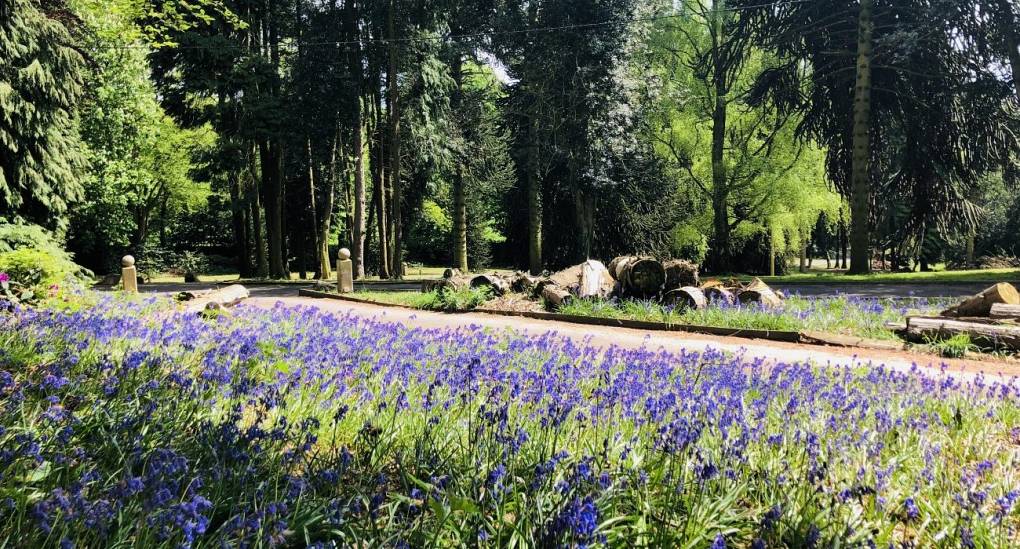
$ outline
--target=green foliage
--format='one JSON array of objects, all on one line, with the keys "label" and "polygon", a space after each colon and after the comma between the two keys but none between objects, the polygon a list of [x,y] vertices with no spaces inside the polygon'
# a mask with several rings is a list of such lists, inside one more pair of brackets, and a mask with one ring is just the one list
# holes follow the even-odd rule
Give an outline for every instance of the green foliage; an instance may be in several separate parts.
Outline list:
[{"label": "green foliage", "polygon": [[947,338],[926,338],[926,344],[935,352],[945,358],[964,358],[968,353],[972,353],[980,350],[978,346],[972,343],[970,335],[965,333],[961,333]]},{"label": "green foliage", "polygon": [[35,225],[0,223],[0,271],[10,277],[7,292],[8,297],[19,295],[21,301],[38,299],[51,293],[51,286],[56,286],[60,289],[78,288],[92,276],[91,272],[74,263],[72,254],[65,251],[48,230]]},{"label": "green foliage", "polygon": [[673,232],[673,238],[671,250],[674,257],[688,260],[698,264],[704,262],[708,249],[708,236],[691,224],[678,224]]},{"label": "green foliage", "polygon": [[25,220],[55,228],[64,228],[69,205],[83,197],[80,176],[85,161],[76,125],[77,108],[84,93],[86,65],[74,38],[64,22],[72,20],[62,16],[64,7],[61,1],[43,3],[36,0],[6,0],[0,7],[0,141],[0,220]]},{"label": "green foliage", "polygon": [[934,314],[950,305],[946,300],[920,300],[914,303],[891,300],[862,300],[845,297],[827,298],[803,298],[794,296],[787,299],[782,309],[764,309],[755,304],[728,306],[716,304],[701,310],[679,310],[663,306],[655,302],[638,300],[604,301],[576,300],[560,309],[561,313],[606,318],[616,318],[739,329],[796,331],[811,330],[878,339],[898,339],[897,335],[885,325],[890,322],[901,322],[907,314]]},{"label": "green foliage", "polygon": [[52,233],[40,226],[31,224],[9,223],[0,222],[0,253],[8,252],[22,248],[37,248],[52,253],[64,254],[63,250]]},{"label": "green foliage", "polygon": [[476,308],[492,298],[491,291],[487,288],[469,288],[455,289],[443,288],[443,289],[421,294],[419,298],[412,302],[412,306],[422,309],[450,312],[465,311],[471,310]]},{"label": "green foliage", "polygon": [[147,50],[134,21],[101,3],[80,1],[77,10],[87,31],[86,44],[96,68],[90,83],[93,91],[82,108],[81,133],[88,146],[89,169],[84,180],[86,203],[72,212],[71,246],[81,260],[96,269],[114,269],[122,253],[129,252],[144,260],[155,225],[164,228],[176,211],[205,208],[209,187],[192,180],[193,158],[201,150],[210,147],[215,136],[206,128],[183,130],[159,106],[147,63]]},{"label": "green foliage", "polygon": [[48,250],[33,248],[20,248],[12,251],[0,253],[0,273],[5,273],[23,289],[29,291],[32,297],[46,296],[61,291],[80,288],[88,273],[71,261],[64,252],[56,253]]}]

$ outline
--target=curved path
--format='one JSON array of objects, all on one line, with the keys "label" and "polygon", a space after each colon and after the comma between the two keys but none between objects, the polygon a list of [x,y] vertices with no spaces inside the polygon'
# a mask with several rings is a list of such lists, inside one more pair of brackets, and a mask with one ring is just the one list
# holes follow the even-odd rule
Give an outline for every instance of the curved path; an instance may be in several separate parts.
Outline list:
[{"label": "curved path", "polygon": [[1007,378],[1020,377],[1020,361],[964,360],[946,360],[935,356],[897,351],[880,351],[864,349],[852,349],[684,333],[648,331],[615,327],[585,326],[553,321],[475,313],[450,314],[373,305],[346,301],[300,297],[259,297],[255,294],[246,304],[269,308],[279,303],[291,306],[311,306],[326,310],[401,323],[409,327],[452,328],[472,326],[513,331],[521,334],[555,332],[560,335],[603,348],[611,346],[662,348],[668,351],[714,349],[743,354],[749,358],[760,357],[771,363],[780,362],[812,361],[818,364],[844,365],[849,364],[883,364],[891,368],[906,371],[916,366],[930,370],[937,375],[941,369],[963,380],[973,379],[977,374],[984,374],[986,378]]}]

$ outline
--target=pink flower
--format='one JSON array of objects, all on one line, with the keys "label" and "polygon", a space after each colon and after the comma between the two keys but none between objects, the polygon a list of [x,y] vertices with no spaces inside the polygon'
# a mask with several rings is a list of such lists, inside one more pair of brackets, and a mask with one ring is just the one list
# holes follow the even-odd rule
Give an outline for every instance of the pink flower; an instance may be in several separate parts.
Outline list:
[{"label": "pink flower", "polygon": [[0,283],[7,282],[10,280],[10,276],[5,272],[0,272]]}]

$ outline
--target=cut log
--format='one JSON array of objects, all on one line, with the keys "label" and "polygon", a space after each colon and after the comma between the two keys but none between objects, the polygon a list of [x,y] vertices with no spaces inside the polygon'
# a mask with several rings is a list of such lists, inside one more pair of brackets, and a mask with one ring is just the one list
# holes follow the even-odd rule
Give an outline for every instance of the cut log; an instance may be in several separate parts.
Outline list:
[{"label": "cut log", "polygon": [[234,284],[205,294],[198,298],[189,301],[185,309],[188,313],[200,313],[207,310],[218,310],[233,306],[248,298],[250,294],[248,290],[242,285]]},{"label": "cut log", "polygon": [[542,296],[548,308],[555,310],[569,304],[573,298],[572,294],[568,291],[553,284],[544,284],[542,291]]},{"label": "cut log", "polygon": [[736,297],[731,291],[720,285],[714,285],[702,289],[705,295],[707,300],[712,303],[719,303],[728,305],[732,305],[736,303]]},{"label": "cut log", "polygon": [[545,286],[552,285],[569,292],[578,297],[588,299],[605,298],[609,296],[613,289],[613,280],[607,269],[601,262],[594,260],[589,260],[551,274],[537,281],[533,291],[537,296],[541,296]]},{"label": "cut log", "polygon": [[627,256],[616,257],[610,264],[609,271],[618,284],[618,291],[624,297],[633,297],[645,299],[650,298],[658,294],[665,281],[665,272],[661,263],[652,257]]},{"label": "cut log", "polygon": [[468,276],[453,276],[453,277],[423,282],[422,287],[423,291],[439,291],[450,290],[455,291],[469,287],[471,282],[472,277]]},{"label": "cut log", "polygon": [[471,277],[469,284],[470,288],[488,288],[493,296],[503,296],[509,289],[509,282],[498,274],[481,274]]},{"label": "cut log", "polygon": [[664,305],[671,306],[679,310],[690,310],[688,309],[700,310],[706,308],[707,304],[707,300],[703,291],[699,288],[692,286],[687,286],[672,290],[665,293],[662,300]]},{"label": "cut log", "polygon": [[580,276],[577,293],[578,297],[587,299],[596,298],[605,298],[609,296],[614,286],[612,277],[604,264],[596,260],[588,260],[580,265]]},{"label": "cut log", "polygon": [[758,278],[756,278],[738,293],[738,300],[743,304],[754,303],[758,303],[765,308],[774,308],[782,306],[782,299],[766,284]]},{"label": "cut log", "polygon": [[990,311],[990,317],[998,319],[1016,319],[1020,320],[1020,305],[1016,305],[1000,303],[992,304]]},{"label": "cut log", "polygon": [[941,313],[941,316],[952,317],[974,317],[989,316],[993,304],[1020,305],[1020,294],[1012,284],[1006,283],[999,283],[984,290],[978,294]]},{"label": "cut log", "polygon": [[458,268],[447,268],[443,271],[442,278],[447,279],[462,275]]},{"label": "cut log", "polygon": [[699,286],[699,280],[698,265],[685,260],[675,259],[663,263],[665,275],[665,280],[664,287],[667,291],[683,287],[690,286],[696,287]]},{"label": "cut log", "polygon": [[530,274],[522,271],[518,271],[511,277],[510,286],[511,291],[515,293],[530,294],[539,280],[539,278],[531,276]]},{"label": "cut log", "polygon": [[916,317],[909,317],[904,335],[909,339],[918,342],[926,342],[939,339],[946,339],[961,334],[967,334],[970,338],[972,343],[983,347],[1005,349],[1020,351],[1020,327],[970,322],[940,318]]}]

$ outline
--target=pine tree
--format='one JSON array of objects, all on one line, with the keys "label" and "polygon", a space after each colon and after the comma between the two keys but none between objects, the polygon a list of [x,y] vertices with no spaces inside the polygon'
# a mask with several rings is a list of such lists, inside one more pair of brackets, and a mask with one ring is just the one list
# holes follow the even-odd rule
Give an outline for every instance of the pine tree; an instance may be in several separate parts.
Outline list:
[{"label": "pine tree", "polygon": [[0,219],[11,220],[21,219],[55,228],[65,228],[68,205],[82,197],[80,177],[84,162],[76,126],[76,108],[84,92],[85,60],[73,46],[71,33],[62,21],[70,20],[60,1],[42,3],[35,0],[6,0],[0,4]]}]

